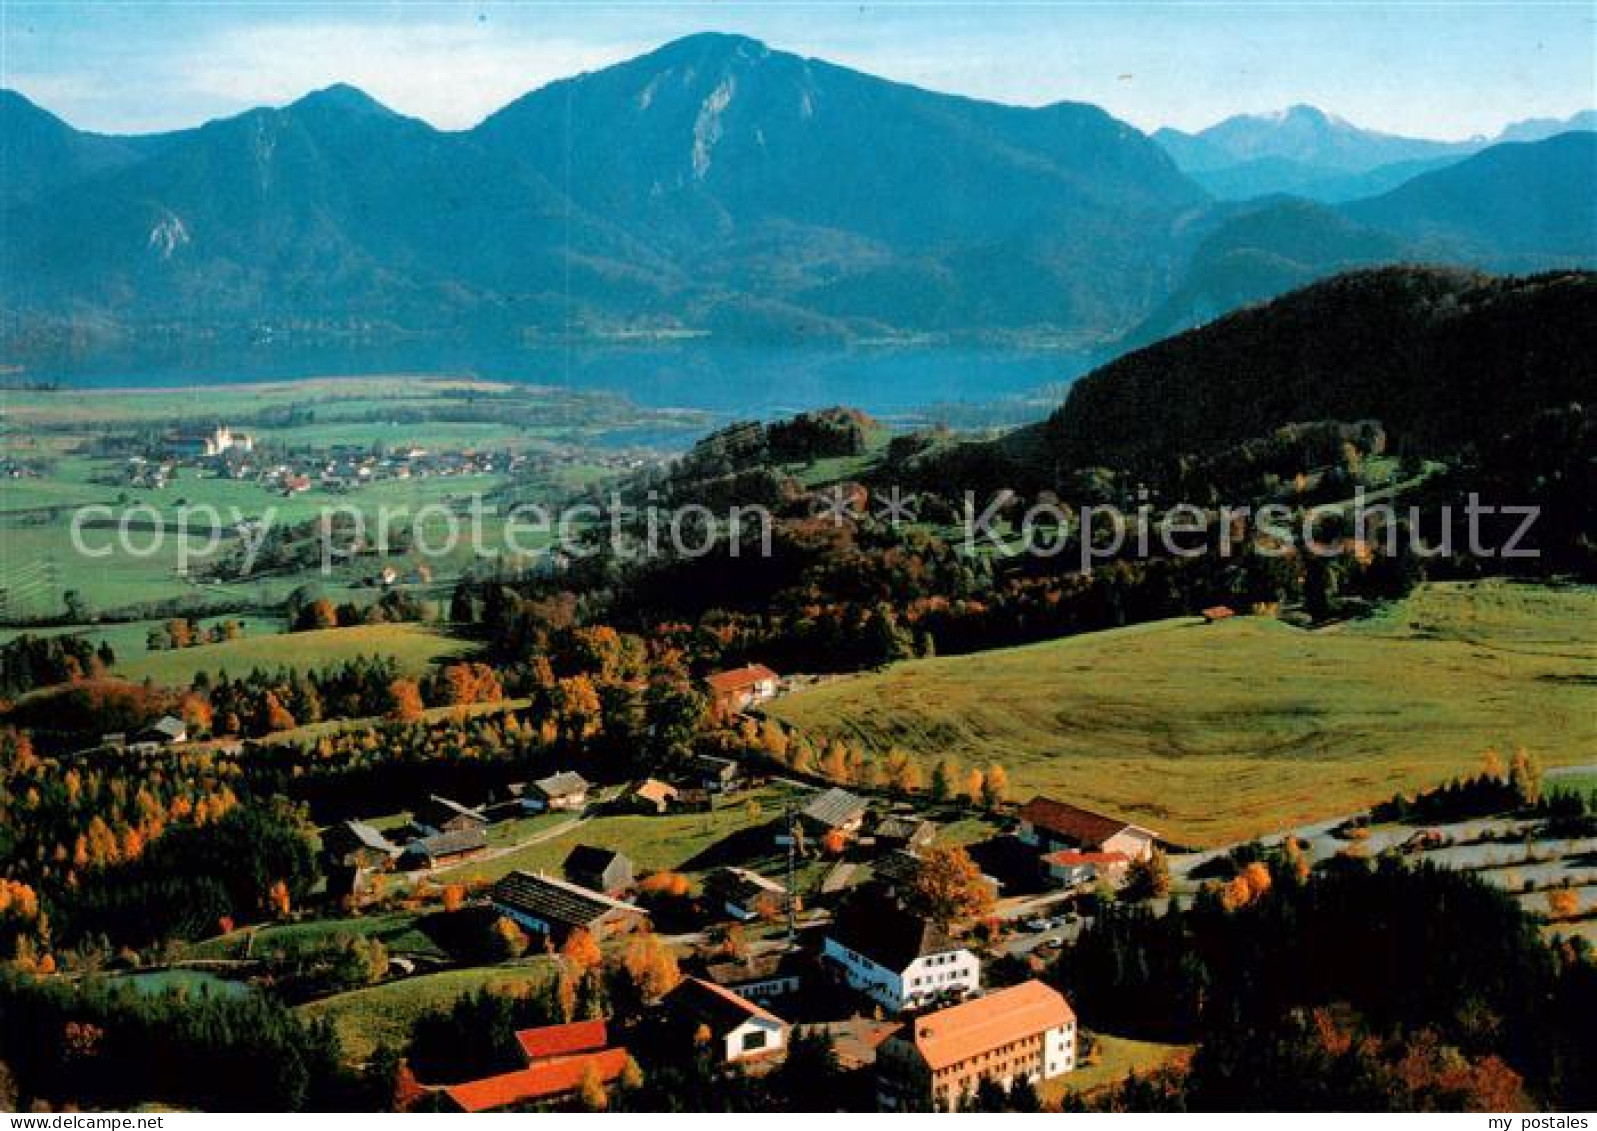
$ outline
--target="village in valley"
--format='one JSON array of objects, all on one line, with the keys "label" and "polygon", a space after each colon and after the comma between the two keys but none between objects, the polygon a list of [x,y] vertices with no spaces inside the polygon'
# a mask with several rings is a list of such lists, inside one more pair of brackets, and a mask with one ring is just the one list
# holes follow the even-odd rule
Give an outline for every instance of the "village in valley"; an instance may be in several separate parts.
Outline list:
[{"label": "village in valley", "polygon": [[[561,962],[658,938],[676,955],[674,985],[623,1022],[597,1017],[515,1031],[526,1066],[465,1081],[434,1082],[406,1072],[409,1102],[471,1112],[568,1102],[620,1082],[632,1060],[617,1031],[642,1029],[644,1042],[675,1041],[675,1055],[700,1051],[721,1070],[763,1074],[778,1068],[794,1039],[825,1040],[856,1090],[885,1110],[954,1110],[971,1107],[980,1088],[1058,1097],[1090,1046],[1066,997],[1035,975],[1083,921],[1082,912],[1126,884],[1133,868],[1165,875],[1156,832],[1040,795],[1017,808],[997,794],[932,807],[783,776],[730,759],[699,755],[672,774],[600,787],[572,769],[513,784],[478,801],[428,795],[399,827],[351,819],[322,831],[328,889],[349,907],[370,909],[393,882],[445,892],[455,910],[526,934],[531,953],[542,950]],[[749,818],[704,857],[736,841],[725,863],[703,867],[692,886],[679,872],[642,870],[624,849],[590,833],[613,814],[665,820],[720,810]],[[557,847],[558,869],[511,869],[491,881],[474,878],[472,863],[506,853],[492,848],[494,827],[537,815],[556,818],[537,839]],[[780,693],[781,676],[759,664],[707,675],[704,686],[716,709],[733,716],[754,711]],[[968,832],[992,833],[976,853],[1005,878],[983,872],[966,845],[939,839],[949,815]],[[775,784],[783,789],[780,809],[761,806]],[[996,960],[1005,966],[1000,985],[985,970]]]},{"label": "village in valley", "polygon": [[[388,948],[368,990],[346,991],[303,1006],[350,1026],[374,1021],[354,1000],[383,988],[401,994],[462,966],[447,940],[485,934],[501,947],[502,994],[538,967],[569,1020],[514,1028],[515,1067],[458,1062],[439,1078],[402,1061],[396,1103],[409,1110],[478,1111],[608,1107],[649,1071],[691,1062],[711,1080],[756,1080],[780,1071],[792,1048],[801,1049],[795,1071],[833,1073],[844,1103],[887,1110],[1037,1110],[1184,1059],[1187,1047],[1121,1039],[1097,1030],[1060,989],[1052,964],[1104,908],[1128,901],[1158,910],[1202,892],[1242,907],[1270,888],[1269,858],[1307,874],[1311,861],[1362,857],[1371,846],[1366,816],[1224,851],[1184,851],[1139,824],[1044,795],[1012,803],[1000,769],[967,786],[949,783],[913,800],[887,789],[845,788],[761,762],[698,754],[655,776],[598,784],[571,768],[466,796],[419,795],[403,812],[343,820],[320,830],[325,925],[303,915],[206,944],[204,953],[238,955],[243,970],[280,935],[372,923],[419,946]],[[752,725],[791,682],[756,664],[709,674],[702,683],[712,709],[730,725]],[[1443,857],[1459,834],[1489,846],[1498,836],[1478,822],[1441,830],[1386,820],[1373,848]],[[1499,829],[1503,842],[1532,844],[1527,859],[1576,868],[1597,846],[1591,837],[1556,842],[1526,826]],[[634,983],[625,1003],[598,990],[598,972],[610,963]],[[187,741],[179,720],[168,718],[136,738],[147,745]],[[209,960],[177,959],[170,969],[205,968]],[[628,853],[645,843],[648,864]]]}]

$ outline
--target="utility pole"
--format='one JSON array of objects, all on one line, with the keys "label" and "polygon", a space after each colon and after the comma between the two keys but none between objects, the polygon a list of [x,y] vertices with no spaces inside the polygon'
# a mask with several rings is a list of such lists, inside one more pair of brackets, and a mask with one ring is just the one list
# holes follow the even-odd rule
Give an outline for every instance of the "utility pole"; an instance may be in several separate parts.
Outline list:
[{"label": "utility pole", "polygon": [[790,947],[796,942],[796,900],[795,881],[797,842],[796,814],[789,800],[785,806],[785,818],[788,837],[786,882],[787,926],[787,940]]}]

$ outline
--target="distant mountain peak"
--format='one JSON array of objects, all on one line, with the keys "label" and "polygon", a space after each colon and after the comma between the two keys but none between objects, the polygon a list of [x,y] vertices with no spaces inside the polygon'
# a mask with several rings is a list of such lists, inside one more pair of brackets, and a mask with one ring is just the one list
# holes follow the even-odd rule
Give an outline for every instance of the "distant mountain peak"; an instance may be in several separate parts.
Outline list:
[{"label": "distant mountain peak", "polygon": [[668,42],[643,58],[666,55],[709,52],[730,55],[769,54],[771,50],[766,44],[756,39],[741,34],[712,31],[691,34]]},{"label": "distant mountain peak", "polygon": [[1325,125],[1342,122],[1341,120],[1310,104],[1304,103],[1296,103],[1284,109],[1276,111],[1265,116],[1276,121],[1297,121]]},{"label": "distant mountain peak", "polygon": [[330,112],[348,115],[399,117],[397,113],[357,87],[346,83],[336,83],[325,88],[308,93],[286,108],[292,111],[305,111]]}]

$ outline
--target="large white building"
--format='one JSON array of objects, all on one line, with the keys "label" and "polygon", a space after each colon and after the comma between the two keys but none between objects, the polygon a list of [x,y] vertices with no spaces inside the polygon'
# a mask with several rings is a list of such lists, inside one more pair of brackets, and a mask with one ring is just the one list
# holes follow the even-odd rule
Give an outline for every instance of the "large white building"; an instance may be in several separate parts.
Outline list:
[{"label": "large white building", "polygon": [[892,1014],[942,1001],[956,1001],[980,989],[981,965],[976,955],[931,923],[898,908],[856,901],[843,909],[825,935],[820,957],[853,989],[871,998]]}]

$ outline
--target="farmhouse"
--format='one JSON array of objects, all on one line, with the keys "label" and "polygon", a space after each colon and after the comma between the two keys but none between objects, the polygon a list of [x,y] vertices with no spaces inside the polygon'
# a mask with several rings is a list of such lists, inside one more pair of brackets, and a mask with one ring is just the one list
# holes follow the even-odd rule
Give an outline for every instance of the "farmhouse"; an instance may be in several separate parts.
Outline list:
[{"label": "farmhouse", "polygon": [[577,773],[572,771],[562,771],[534,782],[524,801],[528,808],[555,810],[580,810],[586,805],[590,784]]},{"label": "farmhouse", "polygon": [[793,949],[784,949],[706,965],[704,975],[706,980],[751,1000],[765,1004],[797,994],[802,986],[806,963],[801,953]]},{"label": "farmhouse", "polygon": [[879,1103],[886,1109],[952,1111],[967,1103],[984,1077],[1008,1089],[1019,1078],[1036,1082],[1061,1075],[1075,1068],[1076,1018],[1068,1003],[1057,991],[1035,979],[913,1020],[877,1048],[876,1064]]},{"label": "farmhouse", "polygon": [[833,787],[822,792],[811,799],[800,812],[799,816],[808,831],[820,836],[835,831],[848,835],[858,832],[863,823],[868,808],[866,800],[842,789]]},{"label": "farmhouse", "polygon": [[629,795],[635,807],[643,811],[661,814],[667,813],[678,800],[679,792],[675,786],[657,779],[649,778],[636,786]]},{"label": "farmhouse", "polygon": [[750,870],[738,867],[722,867],[706,876],[703,884],[706,897],[719,905],[725,914],[741,921],[748,921],[759,917],[763,914],[779,912],[785,907],[787,893],[784,886]]},{"label": "farmhouse", "polygon": [[634,875],[633,865],[629,858],[617,851],[579,843],[567,856],[562,867],[565,877],[576,885],[617,897],[632,887]]},{"label": "farmhouse", "polygon": [[1065,886],[1091,885],[1103,879],[1117,884],[1124,879],[1132,860],[1123,852],[1087,852],[1065,849],[1043,856],[1041,860],[1049,878]]},{"label": "farmhouse", "polygon": [[448,798],[434,794],[418,807],[412,817],[412,824],[425,835],[463,831],[474,828],[481,829],[487,825],[488,819],[480,810],[472,808]]},{"label": "farmhouse", "polygon": [[713,704],[725,710],[742,711],[769,700],[777,694],[780,676],[769,668],[759,663],[736,669],[714,673],[706,677],[705,682]]},{"label": "farmhouse", "polygon": [[487,849],[486,831],[481,824],[422,837],[406,845],[400,864],[408,869],[431,868],[466,859]]},{"label": "farmhouse", "polygon": [[513,871],[498,881],[491,890],[490,899],[496,909],[526,929],[559,942],[579,926],[598,939],[635,930],[647,923],[648,912],[632,904],[562,880],[521,871]]},{"label": "farmhouse", "polygon": [[364,822],[349,820],[331,826],[321,834],[323,853],[330,861],[352,867],[369,868],[386,866],[400,855],[401,849],[388,840],[381,831]]},{"label": "farmhouse", "polygon": [[700,1025],[708,1029],[719,1060],[725,1064],[744,1064],[778,1058],[785,1054],[789,1025],[763,1007],[725,988],[699,978],[687,978],[665,999],[670,1009],[689,1032],[695,1032]]},{"label": "farmhouse", "polygon": [[1063,850],[1100,853],[1122,853],[1130,860],[1140,860],[1150,855],[1158,837],[1155,831],[1042,796],[1035,796],[1020,809],[1017,835],[1020,840],[1046,854]]},{"label": "farmhouse", "polygon": [[887,852],[901,850],[914,853],[929,846],[936,838],[938,827],[935,822],[916,816],[889,815],[883,818],[876,827],[873,834],[878,850]]},{"label": "farmhouse", "polygon": [[742,770],[734,760],[707,755],[698,755],[691,762],[691,778],[696,786],[713,793],[731,792],[738,787]]},{"label": "farmhouse", "polygon": [[980,988],[981,966],[975,955],[935,925],[896,906],[855,899],[843,908],[824,936],[821,958],[853,989],[864,994],[892,1013],[976,992]]},{"label": "farmhouse", "polygon": [[186,742],[188,738],[186,726],[182,719],[172,715],[164,715],[149,726],[137,733],[135,740],[140,743],[151,743],[161,745],[174,745]]},{"label": "farmhouse", "polygon": [[619,1078],[629,1058],[626,1048],[610,1048],[604,1019],[517,1031],[516,1042],[528,1062],[525,1068],[443,1088],[443,1092],[457,1110],[468,1113],[489,1111],[513,1106],[550,1104],[575,1096],[591,1071],[606,1086]]}]

